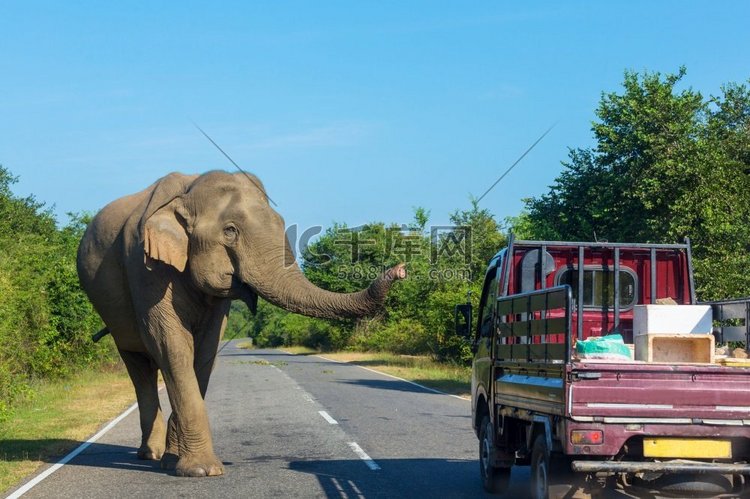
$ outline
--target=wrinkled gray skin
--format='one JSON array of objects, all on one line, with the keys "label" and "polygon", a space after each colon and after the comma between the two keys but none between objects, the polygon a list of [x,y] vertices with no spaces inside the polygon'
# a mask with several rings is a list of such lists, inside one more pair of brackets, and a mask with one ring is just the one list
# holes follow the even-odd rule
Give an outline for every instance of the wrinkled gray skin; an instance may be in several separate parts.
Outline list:
[{"label": "wrinkled gray skin", "polygon": [[[314,317],[334,318],[367,316],[379,310],[393,281],[405,276],[402,264],[389,270],[374,281],[365,291],[341,295],[317,288],[304,277],[287,246],[284,221],[270,206],[261,184],[256,177],[216,171],[200,175],[169,174],[142,192],[113,201],[98,213],[83,236],[78,253],[78,270],[81,284],[112,335],[134,385],[139,406],[142,437],[138,458],[159,460],[181,476],[206,476],[223,474],[223,466],[214,454],[204,398],[220,339],[223,334],[231,300],[240,298],[255,312],[258,296],[290,311]],[[157,369],[162,371],[173,412],[165,426],[158,400]]]}]

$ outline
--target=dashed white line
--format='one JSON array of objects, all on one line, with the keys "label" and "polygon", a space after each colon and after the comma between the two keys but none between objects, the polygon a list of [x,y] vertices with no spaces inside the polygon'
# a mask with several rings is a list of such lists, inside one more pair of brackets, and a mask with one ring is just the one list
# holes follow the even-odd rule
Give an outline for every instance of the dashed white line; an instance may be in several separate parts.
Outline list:
[{"label": "dashed white line", "polygon": [[322,411],[318,411],[319,413],[329,424],[334,425],[338,425],[338,422],[325,411],[320,410]]},{"label": "dashed white line", "polygon": [[379,465],[373,460],[370,457],[356,442],[349,442],[348,445],[353,451],[372,471],[376,471],[381,469]]}]

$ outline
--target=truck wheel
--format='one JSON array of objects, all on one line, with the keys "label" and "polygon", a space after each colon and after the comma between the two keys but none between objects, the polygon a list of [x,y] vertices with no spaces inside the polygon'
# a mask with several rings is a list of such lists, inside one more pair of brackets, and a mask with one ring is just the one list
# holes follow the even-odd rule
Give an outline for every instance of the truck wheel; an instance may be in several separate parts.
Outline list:
[{"label": "truck wheel", "polygon": [[531,497],[534,499],[547,499],[549,494],[550,468],[550,450],[548,447],[546,438],[544,434],[540,434],[536,438],[532,447],[531,460],[531,478],[530,482],[531,488]]},{"label": "truck wheel", "polygon": [[488,416],[484,416],[480,427],[479,444],[479,455],[480,473],[484,489],[488,492],[495,494],[500,494],[506,491],[510,483],[511,467],[498,468],[494,466],[495,451],[494,428]]},{"label": "truck wheel", "polygon": [[684,474],[668,474],[656,479],[652,483],[653,488],[672,497],[711,497],[732,492],[732,482],[723,475],[713,474],[702,474],[698,475]]}]

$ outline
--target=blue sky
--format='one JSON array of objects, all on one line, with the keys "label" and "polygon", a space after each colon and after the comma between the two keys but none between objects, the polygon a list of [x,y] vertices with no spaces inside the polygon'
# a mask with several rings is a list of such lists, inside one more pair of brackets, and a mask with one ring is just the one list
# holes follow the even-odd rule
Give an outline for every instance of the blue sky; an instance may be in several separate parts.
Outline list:
[{"label": "blue sky", "polygon": [[209,133],[242,167],[260,176],[288,224],[328,226],[334,221],[355,225],[376,220],[408,224],[414,205],[430,209],[434,224],[447,223],[449,212],[469,207],[469,194],[480,195],[553,122],[557,127],[481,203],[500,219],[518,214],[524,197],[541,195],[559,173],[568,148],[592,145],[590,125],[602,91],[619,91],[624,69],[670,72],[687,65],[685,84],[706,94],[717,94],[722,83],[750,79],[750,3],[744,2],[374,2],[20,2],[2,2],[0,21],[0,163],[21,178],[13,190],[53,205],[62,223],[66,212],[95,211],[113,199],[140,190],[170,171],[197,172],[234,167],[193,127],[192,120]]}]

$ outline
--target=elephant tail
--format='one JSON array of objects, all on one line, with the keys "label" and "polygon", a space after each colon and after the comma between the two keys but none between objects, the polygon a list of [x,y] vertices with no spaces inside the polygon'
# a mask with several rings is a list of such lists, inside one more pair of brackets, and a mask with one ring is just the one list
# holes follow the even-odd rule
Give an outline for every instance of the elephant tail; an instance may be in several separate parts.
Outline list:
[{"label": "elephant tail", "polygon": [[101,330],[92,336],[92,340],[96,343],[97,342],[110,333],[109,329],[105,327]]}]

